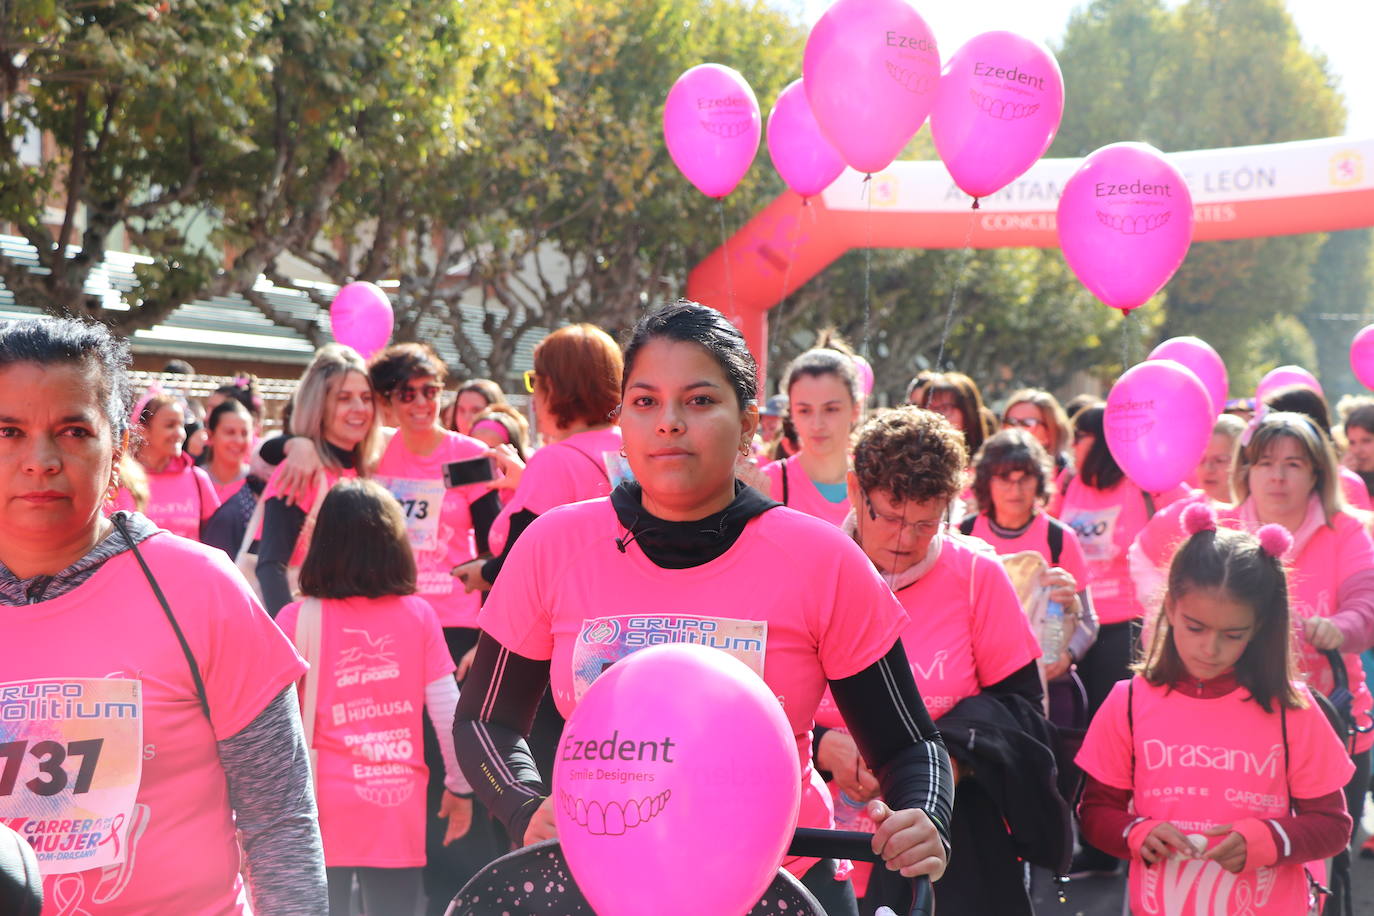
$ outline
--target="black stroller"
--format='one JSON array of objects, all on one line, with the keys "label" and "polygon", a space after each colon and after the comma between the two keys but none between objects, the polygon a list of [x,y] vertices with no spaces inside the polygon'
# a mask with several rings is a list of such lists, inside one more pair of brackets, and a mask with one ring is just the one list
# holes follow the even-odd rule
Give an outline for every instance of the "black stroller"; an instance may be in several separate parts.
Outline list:
[{"label": "black stroller", "polygon": [[[557,840],[550,840],[519,849],[490,863],[464,886],[447,910],[447,916],[552,916],[596,916],[572,877]],[[876,861],[880,858],[872,853],[869,834],[798,827],[788,851],[792,855]],[[747,916],[826,916],[819,903],[794,876],[780,868],[776,878]],[[915,878],[914,903],[909,916],[931,916],[934,898],[928,878]]]}]

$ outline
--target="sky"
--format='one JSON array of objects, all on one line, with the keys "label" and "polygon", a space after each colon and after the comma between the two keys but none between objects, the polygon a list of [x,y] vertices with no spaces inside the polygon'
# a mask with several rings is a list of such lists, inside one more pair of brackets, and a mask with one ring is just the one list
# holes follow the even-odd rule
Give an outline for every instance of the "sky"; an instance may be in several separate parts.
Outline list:
[{"label": "sky", "polygon": [[[1369,0],[1288,0],[1287,5],[1306,47],[1326,54],[1331,72],[1338,76],[1348,113],[1347,136],[1374,137],[1374,55],[1370,47],[1370,36],[1374,34],[1374,3]],[[914,5],[932,28],[944,57],[973,36],[987,30],[1004,29],[1047,42],[1059,42],[1072,11],[1086,4],[1086,0],[915,0]],[[779,7],[795,10],[809,25],[822,15],[831,0],[774,0]]]}]

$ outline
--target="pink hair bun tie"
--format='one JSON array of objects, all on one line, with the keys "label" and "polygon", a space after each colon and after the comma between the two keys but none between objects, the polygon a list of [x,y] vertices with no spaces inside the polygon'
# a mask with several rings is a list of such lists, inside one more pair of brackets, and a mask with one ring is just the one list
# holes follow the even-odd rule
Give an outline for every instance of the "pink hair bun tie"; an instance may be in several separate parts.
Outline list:
[{"label": "pink hair bun tie", "polygon": [[1277,558],[1282,558],[1292,548],[1293,538],[1290,532],[1280,524],[1266,524],[1259,528],[1256,533],[1262,550],[1271,556]]},{"label": "pink hair bun tie", "polygon": [[1217,515],[1212,506],[1206,501],[1192,503],[1182,513],[1182,524],[1186,532],[1191,536],[1203,531],[1215,531],[1217,527]]}]

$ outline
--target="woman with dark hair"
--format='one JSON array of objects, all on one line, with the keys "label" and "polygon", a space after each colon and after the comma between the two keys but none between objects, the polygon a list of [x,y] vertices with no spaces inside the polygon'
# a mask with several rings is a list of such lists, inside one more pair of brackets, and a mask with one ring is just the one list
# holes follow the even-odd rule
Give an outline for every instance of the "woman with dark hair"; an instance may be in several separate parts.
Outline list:
[{"label": "woman with dark hair", "polygon": [[183,399],[151,391],[139,404],[137,410],[137,457],[147,476],[149,496],[145,514],[156,523],[175,534],[196,540],[201,538],[204,524],[214,513],[221,501],[208,476],[182,448],[186,440]]},{"label": "woman with dark hair", "polygon": [[466,381],[459,386],[452,408],[451,425],[447,428],[465,435],[470,435],[475,418],[495,405],[507,405],[507,400],[499,385],[492,380],[479,378]]},{"label": "woman with dark hair", "polygon": [[1020,389],[1009,396],[1001,418],[1001,429],[1020,428],[1032,435],[1052,458],[1056,474],[1070,466],[1071,458],[1070,445],[1071,427],[1067,414],[1052,393],[1038,389]]},{"label": "woman with dark hair", "polygon": [[[1181,484],[1161,493],[1148,493],[1129,480],[1112,455],[1104,433],[1105,404],[1084,407],[1073,418],[1077,474],[1065,474],[1065,481],[1050,502],[1049,513],[1070,526],[1077,534],[1088,563],[1088,581],[1099,622],[1098,638],[1076,665],[1087,694],[1089,715],[1095,714],[1116,682],[1126,677],[1137,648],[1144,609],[1136,595],[1127,555],[1132,542],[1155,513],[1188,493]],[[1116,859],[1085,845],[1070,874],[1114,873],[1119,864]]]},{"label": "woman with dark hair", "polygon": [[[718,312],[689,302],[656,309],[640,320],[626,353],[620,418],[633,480],[621,483],[608,498],[590,500],[538,518],[521,537],[480,616],[481,636],[454,730],[460,760],[479,793],[519,842],[533,843],[556,835],[552,798],[524,740],[530,717],[549,684],[559,708],[567,714],[605,665],[632,652],[644,626],[659,633],[670,618],[740,626],[752,620],[767,622],[765,645],[745,658],[779,698],[796,738],[802,781],[801,826],[830,826],[832,813],[811,779],[810,728],[827,683],[887,801],[869,806],[879,826],[872,848],[905,876],[942,874],[946,863],[952,785],[945,751],[916,690],[899,636],[907,617],[862,552],[837,527],[772,502],[735,480],[736,457],[750,450],[757,423],[757,368],[738,330]],[[857,912],[849,881],[836,881],[834,860],[790,859],[784,865],[802,880],[832,916]],[[614,621],[619,640],[595,647],[597,665],[577,636],[597,621]],[[748,596],[723,608],[721,595]],[[787,575],[760,575],[760,570],[787,570]]]},{"label": "woman with dark hair", "polygon": [[[1298,385],[1280,388],[1267,396],[1264,403],[1268,410],[1303,414],[1313,421],[1330,443],[1334,443],[1329,409],[1323,396],[1304,386]],[[1368,511],[1374,508],[1362,478],[1350,469],[1340,466],[1338,470],[1340,486],[1347,503],[1357,509]]]},{"label": "woman with dark hair", "polygon": [[[930,714],[945,736],[955,765],[956,801],[951,829],[952,841],[959,850],[935,890],[937,909],[957,913],[1031,914],[1032,908],[1024,881],[1023,858],[1060,870],[1068,852],[1069,818],[1067,804],[1057,796],[1037,658],[1042,654],[1005,569],[977,543],[943,531],[949,504],[964,488],[968,459],[960,433],[941,416],[908,405],[873,417],[857,431],[847,487],[852,512],[843,526],[892,588],[910,620],[900,637],[916,684]],[[838,812],[870,798],[878,788],[871,763],[844,729],[817,729],[817,767],[832,774]],[[864,900],[865,912],[884,904],[904,913],[909,906],[905,885],[894,886],[889,872],[874,870]],[[1007,753],[1000,766],[986,759],[968,730]],[[823,725],[842,726],[827,703],[817,720]],[[1020,806],[1000,803],[1015,795],[1025,799]],[[1034,743],[1041,752],[1020,753]]]},{"label": "woman with dark hair", "polygon": [[1358,475],[1365,484],[1367,492],[1374,493],[1374,399],[1363,398],[1356,401],[1344,415],[1343,432],[1346,445],[1345,464]]},{"label": "woman with dark hair", "polygon": [[985,420],[985,406],[977,385],[969,376],[958,372],[948,372],[931,375],[918,399],[912,402],[918,406],[942,415],[958,430],[963,434],[968,455],[975,455],[990,431]]},{"label": "woman with dark hair", "polygon": [[1090,599],[1088,563],[1075,530],[1041,510],[1052,489],[1052,466],[1049,454],[1028,431],[1007,428],[988,439],[974,460],[975,474],[973,489],[980,513],[963,521],[960,531],[988,542],[1000,556],[1031,550],[1041,555],[1047,566],[1039,585],[1049,590],[1048,599],[1059,603],[1068,618],[1076,620],[1076,626],[1045,661],[1044,674],[1050,682],[1065,675],[1096,641],[1099,624]]},{"label": "woman with dark hair", "polygon": [[239,400],[230,398],[223,401],[210,411],[207,421],[209,451],[212,459],[204,466],[221,500],[221,505],[204,524],[202,538],[204,543],[220,548],[232,557],[236,556],[266,483],[263,479],[252,475],[247,461],[252,439],[252,416]]},{"label": "woman with dark hair", "polygon": [[769,480],[769,496],[784,505],[839,525],[848,513],[845,478],[848,465],[848,451],[851,432],[860,419],[863,401],[861,386],[852,354],[832,347],[817,347],[803,353],[790,363],[785,373],[784,391],[788,399],[788,417],[800,448],[794,455],[763,466],[761,471]]},{"label": "woman with dark hair", "polygon": [[321,916],[326,912],[323,865],[306,749],[292,685],[306,667],[221,552],[167,532],[136,512],[101,512],[130,433],[129,350],[101,325],[45,318],[0,323],[0,603],[8,606],[0,646],[6,710],[0,730],[12,765],[0,796],[0,821],[18,828],[36,849],[50,905],[75,913],[202,913]]}]

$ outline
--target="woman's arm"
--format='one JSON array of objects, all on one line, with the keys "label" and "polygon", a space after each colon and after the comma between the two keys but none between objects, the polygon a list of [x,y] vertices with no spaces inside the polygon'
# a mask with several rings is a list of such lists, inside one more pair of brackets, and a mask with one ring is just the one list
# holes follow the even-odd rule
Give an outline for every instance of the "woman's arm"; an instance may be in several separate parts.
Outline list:
[{"label": "woman's arm", "polygon": [[287,506],[280,497],[272,497],[264,504],[263,525],[256,569],[265,607],[272,617],[293,600],[287,575],[287,568],[305,522],[306,512],[298,506]]},{"label": "woman's arm", "polygon": [[477,555],[480,556],[489,552],[489,534],[491,526],[500,512],[502,507],[500,502],[499,495],[496,491],[488,491],[479,498],[471,502],[469,510],[473,526]]},{"label": "woman's arm", "polygon": [[284,690],[246,727],[217,745],[242,846],[254,912],[260,916],[327,916],[328,907],[323,855],[309,763],[294,684]]},{"label": "woman's arm", "polygon": [[539,702],[549,683],[549,662],[530,659],[511,652],[485,632],[480,633],[475,656],[460,696],[453,726],[454,745],[465,776],[484,805],[507,827],[508,834],[515,842],[522,842],[531,819],[549,794],[526,743]]},{"label": "woman's arm", "polygon": [[1074,662],[1080,661],[1095,642],[1099,631],[1099,621],[1091,600],[1090,590],[1085,583],[1077,594],[1080,610],[1078,621],[1067,648]]},{"label": "woman's arm", "polygon": [[1341,633],[1340,651],[1346,653],[1358,653],[1374,647],[1374,569],[1363,569],[1353,573],[1341,582],[1338,589],[1336,610],[1329,619]]},{"label": "woman's arm", "polygon": [[504,550],[500,555],[484,562],[481,568],[482,577],[488,584],[494,584],[516,541],[538,516],[529,510],[523,509],[512,514],[509,520],[509,531]]}]

